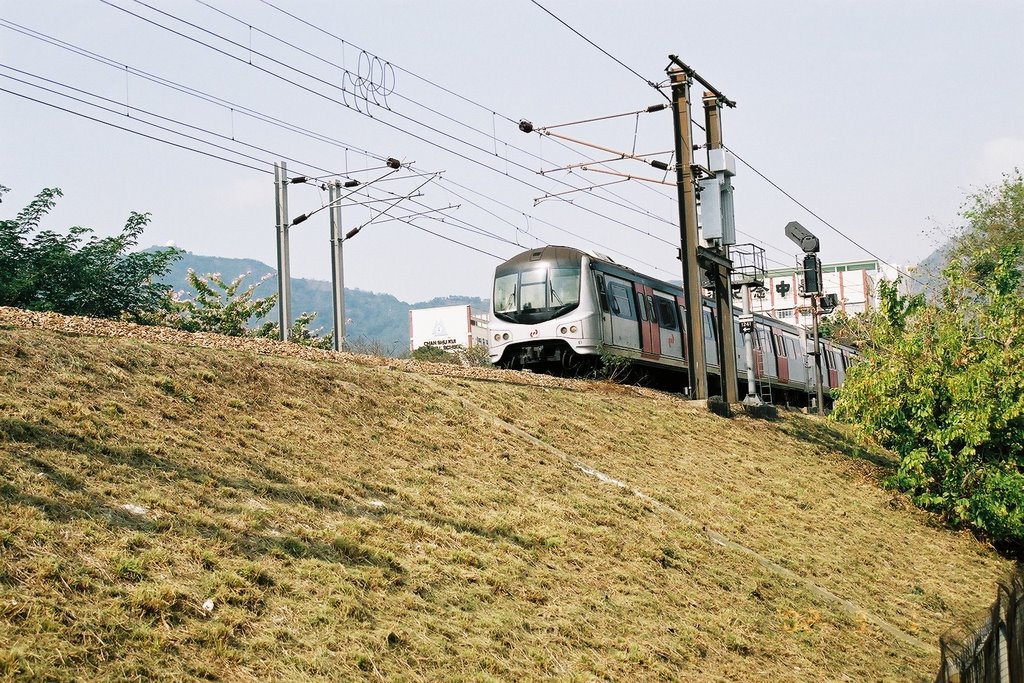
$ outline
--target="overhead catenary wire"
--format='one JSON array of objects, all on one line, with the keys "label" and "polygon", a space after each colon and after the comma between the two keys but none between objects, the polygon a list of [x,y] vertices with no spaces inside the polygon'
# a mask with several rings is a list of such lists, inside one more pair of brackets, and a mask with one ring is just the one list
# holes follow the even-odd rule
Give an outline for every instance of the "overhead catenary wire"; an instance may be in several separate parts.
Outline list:
[{"label": "overhead catenary wire", "polygon": [[[4,92],[38,104],[44,105],[81,118],[155,141],[236,165],[245,168],[272,175],[273,171],[266,167],[259,167],[205,151],[200,149],[145,133],[134,129],[112,123],[77,111],[1,87],[0,92]],[[403,216],[396,219],[426,233],[452,243],[500,260],[505,258],[434,231],[429,230],[408,221]],[[482,230],[477,234],[486,235]],[[264,162],[269,166],[270,162]]]},{"label": "overhead catenary wire", "polygon": [[[837,228],[808,207],[770,178],[745,160],[732,149],[723,145],[723,147],[729,151],[743,164],[781,193],[838,235],[877,260],[891,267],[904,276],[922,285],[922,282],[906,271],[882,258]],[[544,7],[536,0],[530,0],[538,7],[585,41],[646,83],[664,94],[659,85],[645,78],[635,70],[585,36],[576,29]],[[702,129],[699,123],[693,122]]]},{"label": "overhead catenary wire", "polygon": [[82,118],[159,142],[233,164],[242,167],[264,173],[273,174],[272,169],[259,167],[185,145],[164,139],[106,121],[42,100],[37,99],[27,95],[0,87],[0,92],[4,92],[14,96],[56,109]]},{"label": "overhead catenary wire", "polygon": [[[233,110],[242,110],[240,105],[212,96],[182,85],[138,70],[131,67],[126,67],[134,73],[142,75],[142,77],[147,78],[158,84],[170,87],[184,94],[201,98],[221,106],[231,106]],[[123,65],[121,65],[100,55],[86,51],[66,43],[64,43],[44,34],[40,34],[24,27],[19,27],[15,25],[14,27],[8,26],[8,28],[22,32],[31,37],[44,40],[64,49],[68,49],[78,54],[115,67],[121,69]],[[592,243],[605,250],[636,260],[634,257],[624,254],[605,245],[600,244],[584,236],[573,233],[552,223],[538,219],[533,219],[537,222],[544,224],[553,229],[571,234],[585,241]],[[311,130],[301,128],[280,120],[273,120],[274,124],[282,126],[285,129],[311,136],[315,139],[321,139],[323,136]],[[479,234],[495,238],[494,234],[479,229],[471,227],[471,230]],[[261,120],[267,118],[259,112],[252,110],[248,110],[248,113],[257,117]],[[382,155],[378,155],[362,150],[355,149],[361,151],[368,155],[382,159],[387,158]],[[315,168],[326,171],[328,169],[314,165],[307,165],[307,167]],[[246,145],[248,144],[236,139],[232,139],[233,143]],[[478,204],[473,203],[478,208],[496,216],[493,212],[489,212]],[[511,244],[522,247],[518,242],[508,241]],[[135,131],[118,126],[113,126],[135,133]],[[205,132],[210,132],[201,128],[192,126],[193,129],[201,130]],[[143,133],[144,137],[149,137],[153,139],[165,141],[153,136],[145,136]],[[264,149],[252,145],[248,145],[255,149]],[[207,155],[217,158],[223,158],[216,155]],[[70,113],[77,113],[70,110],[64,109]],[[463,222],[466,226],[471,226],[471,224]],[[117,115],[124,115],[118,110]],[[186,146],[181,146],[187,149],[193,149]],[[168,117],[160,117],[166,121]],[[528,213],[523,215],[529,218]],[[160,116],[149,112],[149,113],[159,117]],[[134,110],[140,110],[136,106]],[[246,165],[247,168],[253,168],[250,166]],[[347,150],[351,147],[344,147]],[[514,226],[511,222],[505,221]],[[139,118],[134,120],[141,121]],[[107,122],[100,121],[102,124]],[[269,165],[270,161],[265,162]],[[513,210],[513,207],[507,207]],[[2,20],[0,22],[7,23]],[[218,135],[216,133],[211,134]],[[304,163],[296,161],[299,163]]]},{"label": "overhead catenary wire", "polygon": [[[620,201],[616,202],[608,199],[605,197],[600,197],[606,201],[612,201],[612,203],[624,208],[628,209],[631,207],[646,216],[652,218],[668,225],[675,225],[674,222],[669,220],[650,211],[611,192],[606,190],[603,190]],[[291,43],[283,40],[271,34],[260,29],[256,29],[261,33],[271,38],[302,52],[302,53],[315,58],[325,63],[340,69],[344,70],[344,66],[335,63],[331,61],[318,56]],[[464,123],[437,110],[417,102],[410,98],[405,98],[400,95],[397,95],[406,101],[410,102],[446,119],[453,122],[467,127],[483,135],[487,135],[485,132]],[[403,69],[402,70],[417,78],[454,95],[488,111],[494,115],[498,115],[493,110],[467,98],[463,97],[452,91],[436,84],[428,79],[425,79],[407,70]],[[263,3],[276,9],[308,26],[312,26],[318,30],[342,42],[343,45],[346,44],[352,45],[358,49],[362,49],[351,43],[348,43],[343,39],[319,28],[303,20],[295,15],[281,9],[268,2]],[[201,0],[196,0],[201,4],[235,21],[252,29],[252,25],[224,11],[214,7],[208,3]],[[195,27],[210,34],[218,37],[241,48],[245,48],[242,45],[229,40],[215,33],[191,23],[182,21],[187,25]],[[631,226],[620,221],[616,221],[602,214],[595,212],[587,207],[576,205],[578,207],[602,217],[608,220],[612,220],[617,223],[631,229],[636,229]],[[448,136],[455,140],[465,143],[465,141],[460,138],[449,135],[434,128],[435,132],[439,132]],[[527,151],[517,147],[513,146],[516,149],[521,152],[542,160],[542,158],[532,154]],[[451,150],[430,141],[427,142],[447,151],[451,152]],[[648,107],[647,111],[659,110],[660,106],[655,106],[653,107]],[[151,7],[140,0],[134,0],[138,3],[146,7]],[[576,187],[563,181],[559,181],[570,188],[574,188]],[[320,80],[324,83],[333,87],[337,87],[335,84]],[[289,66],[278,60],[272,60],[287,67]],[[481,164],[488,168],[496,171],[498,170],[485,164]],[[481,151],[486,151],[478,146],[470,145]],[[269,59],[274,59],[261,53],[256,53]],[[507,120],[514,122],[514,120],[506,116],[502,116]],[[655,237],[668,244],[672,244],[671,242]],[[343,104],[351,109],[352,107],[346,102],[340,104]],[[297,71],[311,77],[316,78],[308,74],[306,74],[300,70]],[[672,201],[675,201],[665,195],[660,195]],[[627,202],[630,206],[625,206],[620,202]],[[154,22],[149,22],[160,27],[161,25]],[[252,52],[252,48],[250,44],[249,49],[250,55]],[[413,120],[408,117],[403,116],[401,117],[409,120]],[[535,189],[541,189],[527,183],[529,185]],[[361,113],[363,113],[358,107],[354,108]],[[653,237],[650,233],[644,233],[641,230],[642,234],[646,234]],[[160,12],[166,16],[171,16],[164,12]],[[385,106],[388,111],[393,111],[393,110]],[[564,143],[562,147],[569,149]],[[139,16],[129,12],[128,13],[134,16]],[[521,164],[515,164],[520,167],[523,168]],[[519,179],[513,178],[522,182],[526,182]],[[509,161],[506,156],[506,163],[510,162]],[[388,66],[392,64],[387,61]],[[424,125],[422,123],[417,121],[420,125]],[[506,171],[505,175],[509,177],[508,174]],[[374,103],[379,105],[378,101]],[[508,143],[505,143],[507,148]],[[154,10],[159,12],[161,10]],[[251,58],[249,64],[251,65]],[[110,5],[116,7],[116,5]],[[202,41],[196,41],[202,43]]]},{"label": "overhead catenary wire", "polygon": [[[99,0],[104,4],[233,59],[316,96],[349,109],[400,132],[491,171],[512,179],[538,191],[544,191],[534,184],[503,172],[479,160],[378,117],[368,115],[344,101],[330,96],[264,67],[257,65],[201,40],[119,6],[109,0]],[[613,223],[673,246],[675,243],[641,230],[630,224],[610,217],[586,206],[575,204],[578,208]],[[488,151],[447,132],[415,120],[401,113],[388,110],[401,119],[417,124],[443,136],[489,155]],[[152,7],[141,0],[133,0],[138,4],[216,37],[241,49],[250,50],[247,47],[204,28]],[[337,85],[319,78],[265,54],[253,52],[266,59],[331,88],[342,89]],[[532,173],[532,169],[512,161],[517,166]],[[621,204],[611,202],[625,208]]]},{"label": "overhead catenary wire", "polygon": [[658,84],[645,78],[638,72],[601,47],[542,5],[536,0],[531,0],[535,5],[596,49],[636,76],[657,91],[670,102],[671,98],[667,95],[661,89]]},{"label": "overhead catenary wire", "polygon": [[[594,243],[592,239],[588,236],[580,235],[578,233],[574,233],[570,231],[565,230],[549,222],[544,221],[535,219],[539,223],[545,224],[555,229],[561,230],[567,234],[571,234],[579,239],[587,242]],[[611,249],[604,245],[598,245],[603,249],[607,251],[612,251],[615,253],[622,253],[615,250]],[[291,124],[287,124],[287,122],[280,122],[285,125],[291,127]],[[622,254],[628,258],[636,258],[624,254]],[[253,115],[258,115],[258,112],[252,112]],[[312,133],[312,131],[308,131],[308,128],[305,132]],[[523,215],[528,217],[527,213]],[[437,147],[436,143],[432,143]],[[321,168],[321,170],[327,170],[322,168]],[[353,149],[357,149],[354,146]],[[443,147],[442,147],[444,149],[448,149]],[[314,133],[312,134],[319,135]],[[447,150],[450,151],[452,150]]]},{"label": "overhead catenary wire", "polygon": [[[0,25],[23,34],[118,69],[127,69],[131,73],[178,92],[221,106],[250,115],[257,119],[296,133],[308,136],[314,139],[333,143],[348,151],[356,151],[371,157],[383,160],[387,157],[328,138],[316,132],[266,115],[233,102],[208,94],[130,66],[124,65],[92,52],[19,25],[0,19]],[[313,176],[319,178],[358,173],[349,169],[345,172],[333,171],[314,164],[306,164],[292,158],[275,153],[275,157],[287,159],[311,168],[327,172],[328,176]],[[80,89],[27,72],[16,70],[22,73],[112,102],[114,101]],[[223,138],[226,136],[199,127],[182,123],[182,125]],[[230,141],[263,151],[269,151],[232,137]],[[166,120],[170,119],[148,111],[144,113]],[[136,107],[131,107],[137,111],[146,111]],[[490,234],[483,230],[480,234]],[[124,114],[119,111],[115,111],[120,115]]]}]

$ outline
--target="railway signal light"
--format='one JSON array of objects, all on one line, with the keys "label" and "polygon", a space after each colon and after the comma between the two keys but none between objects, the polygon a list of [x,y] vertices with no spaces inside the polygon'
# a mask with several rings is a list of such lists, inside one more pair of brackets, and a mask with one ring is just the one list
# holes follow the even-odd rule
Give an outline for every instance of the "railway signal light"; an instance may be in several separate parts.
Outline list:
[{"label": "railway signal light", "polygon": [[820,262],[816,255],[812,253],[808,253],[803,260],[804,282],[804,294],[808,296],[821,293],[821,273]]}]

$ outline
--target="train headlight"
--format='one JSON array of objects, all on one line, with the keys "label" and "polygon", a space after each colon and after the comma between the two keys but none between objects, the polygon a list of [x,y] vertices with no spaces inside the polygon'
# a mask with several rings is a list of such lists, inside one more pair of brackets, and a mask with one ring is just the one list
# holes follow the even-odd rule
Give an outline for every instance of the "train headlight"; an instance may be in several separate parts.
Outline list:
[{"label": "train headlight", "polygon": [[562,326],[560,329],[560,333],[562,334],[566,334],[568,331],[567,327],[566,326]]},{"label": "train headlight", "polygon": [[496,341],[500,341],[501,339],[501,335],[496,333],[494,336],[494,340]]},{"label": "train headlight", "polygon": [[575,333],[578,331],[578,327],[575,325],[573,325],[569,328],[571,333]]},{"label": "train headlight", "polygon": [[507,332],[502,335],[502,339],[506,341],[510,339],[510,335]]}]

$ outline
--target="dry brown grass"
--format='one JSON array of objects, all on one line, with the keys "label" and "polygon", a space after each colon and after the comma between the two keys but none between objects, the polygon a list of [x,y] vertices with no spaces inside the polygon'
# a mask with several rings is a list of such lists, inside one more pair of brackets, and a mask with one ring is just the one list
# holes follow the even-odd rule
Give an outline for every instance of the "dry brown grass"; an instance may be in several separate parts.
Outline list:
[{"label": "dry brown grass", "polygon": [[506,373],[423,374],[415,364],[383,364],[350,356],[278,357],[237,349],[205,349],[136,339],[88,336],[11,326],[0,330],[0,671],[9,679],[438,680],[927,680],[935,673],[937,635],[953,622],[987,604],[1008,564],[969,537],[945,531],[879,487],[887,456],[861,450],[831,424],[793,414],[775,423],[719,418],[668,396],[607,385],[571,383],[505,384]]}]

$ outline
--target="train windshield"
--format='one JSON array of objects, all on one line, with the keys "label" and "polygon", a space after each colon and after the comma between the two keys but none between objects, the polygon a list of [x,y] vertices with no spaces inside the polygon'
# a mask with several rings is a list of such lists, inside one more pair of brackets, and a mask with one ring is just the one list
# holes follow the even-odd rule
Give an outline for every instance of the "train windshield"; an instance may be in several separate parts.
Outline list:
[{"label": "train windshield", "polygon": [[511,263],[500,267],[496,270],[493,296],[495,317],[512,323],[531,324],[548,321],[576,308],[580,298],[580,266],[576,264],[557,264],[541,262]]}]

